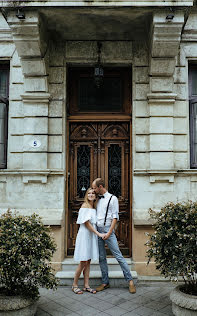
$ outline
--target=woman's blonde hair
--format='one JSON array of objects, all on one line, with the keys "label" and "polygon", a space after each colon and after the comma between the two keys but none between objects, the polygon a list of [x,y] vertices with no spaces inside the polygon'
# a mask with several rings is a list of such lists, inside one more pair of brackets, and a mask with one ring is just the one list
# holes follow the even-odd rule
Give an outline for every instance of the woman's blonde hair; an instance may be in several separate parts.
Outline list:
[{"label": "woman's blonde hair", "polygon": [[93,204],[93,206],[95,206],[96,200],[96,194],[92,188],[88,188],[85,194],[83,206],[86,207],[91,208],[92,207],[90,203],[89,202],[88,197],[88,193],[91,191],[93,191],[95,195],[95,200]]}]

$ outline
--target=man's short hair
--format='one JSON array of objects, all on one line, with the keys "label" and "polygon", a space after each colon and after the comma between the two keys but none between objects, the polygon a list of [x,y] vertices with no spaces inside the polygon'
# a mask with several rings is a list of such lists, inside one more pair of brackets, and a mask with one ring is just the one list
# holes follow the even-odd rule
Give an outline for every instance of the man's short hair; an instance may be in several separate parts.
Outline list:
[{"label": "man's short hair", "polygon": [[105,187],[105,183],[103,179],[102,178],[98,178],[94,180],[95,183],[98,188],[101,184],[104,188]]}]

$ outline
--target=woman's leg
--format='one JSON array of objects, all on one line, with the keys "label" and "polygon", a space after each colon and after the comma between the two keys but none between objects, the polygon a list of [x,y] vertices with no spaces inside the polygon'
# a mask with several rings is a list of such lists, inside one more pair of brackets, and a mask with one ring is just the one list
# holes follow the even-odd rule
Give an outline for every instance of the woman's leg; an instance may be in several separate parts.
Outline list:
[{"label": "woman's leg", "polygon": [[78,266],[75,272],[74,280],[73,282],[73,286],[78,286],[78,280],[80,276],[82,271],[83,271],[87,261],[81,261]]},{"label": "woman's leg", "polygon": [[84,276],[84,286],[85,288],[89,288],[89,280],[90,266],[91,259],[87,261],[86,262],[83,272]]},{"label": "woman's leg", "polygon": [[91,260],[88,260],[85,265],[83,272],[84,276],[84,288],[83,290],[93,294],[96,294],[96,290],[91,288],[89,285],[89,280],[90,268],[90,264]]}]

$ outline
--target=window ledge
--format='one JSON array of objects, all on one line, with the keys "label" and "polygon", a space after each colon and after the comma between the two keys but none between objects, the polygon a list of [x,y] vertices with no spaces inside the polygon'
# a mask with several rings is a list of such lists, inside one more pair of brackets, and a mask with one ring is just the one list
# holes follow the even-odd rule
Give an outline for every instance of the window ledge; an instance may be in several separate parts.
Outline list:
[{"label": "window ledge", "polygon": [[[64,210],[62,209],[15,209],[11,208],[9,209],[13,212],[15,212],[20,215],[29,216],[35,213],[39,215],[41,218],[44,225],[49,226],[60,226],[62,227],[64,222],[63,218]],[[7,209],[1,209],[0,211],[0,215],[1,215],[7,211]]]}]

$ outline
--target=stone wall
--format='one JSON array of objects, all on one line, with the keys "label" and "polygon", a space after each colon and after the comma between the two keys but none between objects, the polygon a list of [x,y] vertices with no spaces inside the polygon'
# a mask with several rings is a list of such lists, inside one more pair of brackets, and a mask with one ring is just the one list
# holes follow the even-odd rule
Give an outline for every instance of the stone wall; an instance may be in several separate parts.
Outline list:
[{"label": "stone wall", "polygon": [[176,202],[178,201],[197,200],[197,171],[194,169],[190,169],[189,120],[188,83],[188,61],[196,61],[197,53],[196,32],[197,26],[195,20],[197,18],[196,14],[191,14],[188,19],[182,35],[183,17],[181,13],[176,15],[176,18],[170,25],[165,22],[165,15],[156,12],[153,18],[150,50],[147,50],[143,44],[138,49],[138,55],[142,61],[136,60],[135,54],[133,66],[135,73],[134,93],[133,128],[133,171],[134,175],[133,180],[133,226],[134,235],[133,244],[133,258],[136,265],[136,269],[139,274],[154,274],[154,262],[146,268],[146,262],[145,255],[146,249],[144,245],[146,241],[145,231],[150,232],[150,220],[148,212],[149,208],[156,210],[160,210],[163,205],[170,201]]},{"label": "stone wall", "polygon": [[[66,68],[68,64],[75,65],[93,65],[97,60],[97,41],[61,41],[49,40],[46,35],[39,16],[29,11],[26,15],[26,19],[22,24],[11,13],[8,17],[8,24],[0,14],[0,60],[10,61],[10,97],[9,112],[8,169],[0,171],[0,204],[1,212],[8,208],[20,210],[22,214],[30,214],[35,211],[42,216],[45,223],[52,226],[58,246],[58,250],[54,258],[54,266],[59,269],[65,254],[65,195],[67,130],[66,121]],[[150,42],[134,41],[103,41],[101,60],[103,64],[132,67],[132,117],[133,207],[133,258],[136,264],[136,270],[141,274],[154,274],[154,264],[147,269],[145,261],[145,231],[151,231],[151,224],[148,212],[149,207],[158,210],[168,201],[195,200],[197,196],[197,173],[195,169],[190,169],[189,156],[189,114],[188,91],[188,61],[197,61],[197,52],[196,45],[197,37],[196,12],[190,14],[182,33],[182,28],[184,24],[183,13],[178,13],[172,22],[166,22],[164,13],[155,12],[153,16],[150,38]],[[34,139],[41,145],[37,147],[31,147]]]},{"label": "stone wall", "polygon": [[[0,170],[0,213],[4,212],[8,208],[15,210],[23,214],[28,215],[34,212],[40,215],[46,225],[51,225],[58,245],[58,250],[54,257],[54,267],[60,270],[60,263],[64,257],[65,225],[65,130],[65,79],[63,67],[63,52],[60,47],[56,48],[61,57],[62,64],[57,56],[53,57],[53,48],[45,49],[44,56],[42,51],[44,44],[39,42],[42,37],[39,16],[29,13],[26,18],[25,23],[21,23],[14,15],[10,14],[7,22],[1,14],[0,19],[0,59],[10,62],[10,85],[8,131],[8,145],[7,170]],[[38,146],[33,146],[34,141],[38,142]]]}]

